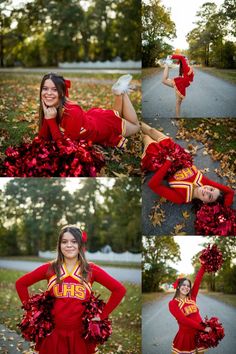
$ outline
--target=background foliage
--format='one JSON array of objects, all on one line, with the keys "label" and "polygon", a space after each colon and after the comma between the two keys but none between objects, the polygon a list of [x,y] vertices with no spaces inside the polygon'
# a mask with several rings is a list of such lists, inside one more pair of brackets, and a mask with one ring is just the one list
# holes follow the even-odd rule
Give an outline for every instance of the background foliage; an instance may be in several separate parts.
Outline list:
[{"label": "background foliage", "polygon": [[78,188],[72,192],[67,189],[65,178],[17,178],[9,181],[0,195],[0,255],[8,256],[15,255],[37,255],[39,250],[55,250],[59,230],[64,224],[77,224],[87,231],[88,235],[87,250],[96,251],[106,244],[110,245],[115,252],[122,252],[127,250],[134,252],[140,252],[140,216],[141,210],[140,201],[140,178],[99,179],[93,178],[80,178],[78,184]]},{"label": "background foliage", "polygon": [[107,60],[111,60],[118,56],[123,60],[140,60],[141,50],[140,36],[141,0],[120,0],[116,1],[106,0],[93,0],[83,1],[87,6],[82,8],[81,1],[73,0],[69,1],[65,0],[35,0],[14,8],[11,0],[6,0],[0,2],[0,20],[1,37],[0,46],[1,66],[23,65],[28,67],[33,66],[57,66],[59,62]]}]

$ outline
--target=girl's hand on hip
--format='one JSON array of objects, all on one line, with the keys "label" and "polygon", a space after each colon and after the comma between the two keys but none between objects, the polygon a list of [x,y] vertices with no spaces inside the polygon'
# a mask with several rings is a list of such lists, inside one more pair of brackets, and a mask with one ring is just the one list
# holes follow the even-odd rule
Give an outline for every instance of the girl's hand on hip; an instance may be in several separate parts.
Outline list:
[{"label": "girl's hand on hip", "polygon": [[53,106],[51,107],[47,107],[43,101],[42,99],[42,103],[44,114],[45,119],[52,119],[56,117],[57,115],[57,109]]}]

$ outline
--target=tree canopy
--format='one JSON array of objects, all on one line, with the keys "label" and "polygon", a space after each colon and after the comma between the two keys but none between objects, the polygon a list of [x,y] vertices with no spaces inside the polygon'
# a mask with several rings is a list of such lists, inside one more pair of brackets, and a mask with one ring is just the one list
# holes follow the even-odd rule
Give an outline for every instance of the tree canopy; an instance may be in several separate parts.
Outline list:
[{"label": "tree canopy", "polygon": [[0,204],[1,217],[0,222],[0,255],[15,255],[20,254],[37,255],[39,250],[55,250],[59,230],[65,224],[77,224],[88,233],[87,249],[91,251],[95,251],[108,244],[112,247],[113,251],[120,252],[128,250],[132,252],[140,252],[141,245],[140,226],[141,203],[140,198],[140,178],[113,179],[108,185],[103,179],[87,178],[78,179],[78,188],[72,193],[66,187],[65,178],[31,178],[19,179],[15,178],[8,182],[1,195]]},{"label": "tree canopy", "polygon": [[2,61],[0,66],[9,66],[14,65],[18,62],[25,66],[53,66],[65,61],[112,60],[118,56],[124,60],[140,60],[141,52],[140,34],[141,10],[141,0],[119,0],[115,2],[110,0],[88,0],[86,8],[82,6],[80,1],[74,0],[69,1],[65,0],[34,0],[30,2],[22,3],[20,7],[13,7],[11,0],[5,0],[0,3],[1,23],[0,46]]}]

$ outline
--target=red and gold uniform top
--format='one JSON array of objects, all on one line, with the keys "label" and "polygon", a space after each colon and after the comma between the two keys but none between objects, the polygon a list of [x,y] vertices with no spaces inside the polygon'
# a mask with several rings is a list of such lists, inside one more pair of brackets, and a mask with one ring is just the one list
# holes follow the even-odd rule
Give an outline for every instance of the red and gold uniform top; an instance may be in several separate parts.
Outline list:
[{"label": "red and gold uniform top", "polygon": [[81,275],[79,264],[78,263],[71,272],[68,271],[64,263],[61,267],[60,283],[57,283],[55,274],[50,263],[46,263],[31,272],[26,274],[17,280],[16,287],[18,294],[22,302],[29,299],[28,287],[41,280],[46,279],[48,283],[47,289],[55,298],[53,313],[56,326],[60,326],[60,324],[69,325],[80,324],[82,313],[84,309],[83,302],[89,299],[91,292],[91,287],[94,282],[98,282],[112,292],[107,302],[101,315],[102,320],[108,316],[120,302],[125,294],[126,290],[122,284],[112,277],[101,268],[90,262],[90,273],[87,281],[84,280]]},{"label": "red and gold uniform top", "polygon": [[115,146],[122,147],[126,140],[124,137],[126,128],[125,124],[125,120],[120,117],[117,111],[99,108],[93,108],[85,112],[76,102],[74,102],[67,100],[64,106],[63,113],[59,127],[56,118],[50,119],[43,119],[43,123],[38,136],[47,140],[52,140],[56,141],[62,138],[64,132],[66,136],[74,140],[80,140],[91,141],[95,143],[99,143],[106,146]]},{"label": "red and gold uniform top", "polygon": [[169,302],[169,309],[171,313],[176,319],[179,325],[181,331],[185,332],[191,330],[204,330],[205,327],[201,325],[202,319],[199,313],[199,310],[196,304],[196,299],[199,289],[202,278],[204,274],[204,267],[202,266],[199,271],[197,275],[193,286],[191,292],[191,296],[184,299],[176,298]]},{"label": "red and gold uniform top", "polygon": [[169,186],[162,184],[162,180],[163,181],[171,164],[171,160],[167,160],[158,171],[154,175],[150,180],[148,184],[151,189],[156,193],[162,197],[166,198],[168,200],[178,204],[188,203],[192,201],[194,188],[197,187],[207,185],[217,188],[224,193],[224,206],[230,206],[233,202],[234,192],[231,188],[213,181],[204,176],[194,165],[190,167],[182,169],[178,171],[172,176],[167,179]]}]

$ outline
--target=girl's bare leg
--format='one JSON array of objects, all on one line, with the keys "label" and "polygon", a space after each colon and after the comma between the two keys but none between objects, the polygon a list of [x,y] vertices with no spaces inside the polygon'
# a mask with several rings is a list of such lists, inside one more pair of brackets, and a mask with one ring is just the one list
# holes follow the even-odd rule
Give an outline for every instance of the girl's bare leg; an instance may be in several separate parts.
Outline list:
[{"label": "girl's bare leg", "polygon": [[176,93],[176,117],[178,117],[179,119],[180,115],[180,110],[183,99]]},{"label": "girl's bare leg", "polygon": [[113,109],[118,111],[121,117],[123,117],[126,121],[126,128],[125,137],[127,137],[133,135],[139,131],[140,127],[137,115],[133,106],[127,94],[122,94],[124,95],[116,95],[114,104]]},{"label": "girl's bare leg", "polygon": [[143,133],[143,134],[147,135],[155,141],[157,142],[163,139],[168,137],[163,133],[154,128],[151,127],[147,124],[143,122],[141,122],[141,129]]},{"label": "girl's bare leg", "polygon": [[162,83],[168,86],[173,88],[174,87],[171,79],[169,79],[169,68],[167,64],[165,64],[163,75],[162,79]]}]

